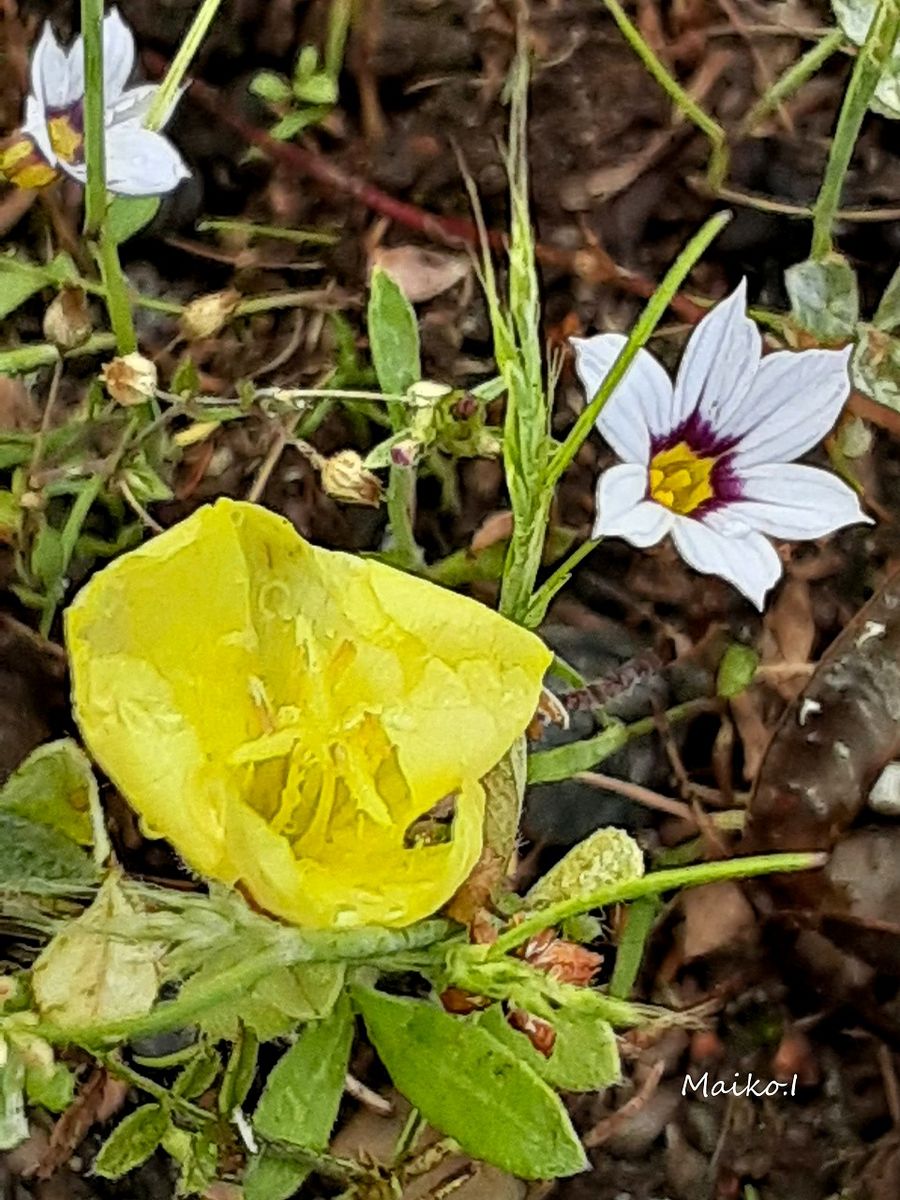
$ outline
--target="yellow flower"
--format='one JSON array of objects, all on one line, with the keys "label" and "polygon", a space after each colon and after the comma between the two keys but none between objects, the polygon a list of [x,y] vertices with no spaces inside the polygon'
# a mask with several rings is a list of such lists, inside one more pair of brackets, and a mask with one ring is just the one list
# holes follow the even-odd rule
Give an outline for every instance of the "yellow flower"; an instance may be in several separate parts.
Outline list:
[{"label": "yellow flower", "polygon": [[[436,911],[467,876],[481,852],[484,796],[479,779],[498,762],[532,717],[550,655],[540,640],[480,605],[379,563],[310,546],[285,520],[255,505],[220,500],[98,573],[70,606],[66,626],[77,718],[90,751],[155,834],[168,838],[197,873],[244,887],[264,909],[303,926],[405,925]],[[454,818],[445,839],[417,836],[413,824],[450,796]]]}]

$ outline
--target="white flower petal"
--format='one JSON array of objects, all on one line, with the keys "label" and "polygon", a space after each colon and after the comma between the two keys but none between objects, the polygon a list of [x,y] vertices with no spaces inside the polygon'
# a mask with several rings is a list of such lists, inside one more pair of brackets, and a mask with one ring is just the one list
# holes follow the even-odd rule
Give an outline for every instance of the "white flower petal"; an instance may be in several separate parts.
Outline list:
[{"label": "white flower petal", "polygon": [[135,55],[135,44],[132,32],[119,13],[114,7],[105,17],[103,23],[104,87],[105,107],[108,108],[118,100],[122,93],[134,67]]},{"label": "white flower petal", "polygon": [[620,536],[641,549],[653,545],[660,541],[672,527],[674,517],[670,510],[645,498],[647,490],[647,472],[645,467],[637,464],[619,464],[602,473],[597,484],[597,512],[592,537]]},{"label": "white flower petal", "polygon": [[735,514],[755,529],[775,537],[797,540],[822,537],[835,530],[860,522],[871,523],[871,519],[861,510],[857,495],[848,485],[829,472],[805,465],[781,463],[748,468],[739,474],[743,499],[729,503],[724,511]]},{"label": "white flower petal", "polygon": [[46,115],[40,100],[34,96],[28,96],[25,105],[25,120],[22,127],[22,132],[34,142],[40,152],[52,167],[57,163],[56,155],[53,151],[46,122]]},{"label": "white flower petal", "polygon": [[741,439],[735,451],[734,464],[739,471],[748,466],[792,461],[822,440],[833,427],[850,392],[848,365],[852,347],[840,350],[780,351],[766,356],[762,362],[742,411],[728,433]]},{"label": "white flower petal", "polygon": [[[156,84],[141,84],[125,90],[113,104],[106,108],[106,126],[129,124],[143,126],[160,87]],[[159,131],[165,128],[187,88],[187,84],[177,89],[172,100],[159,125]]]},{"label": "white flower petal", "polygon": [[677,421],[685,420],[695,412],[718,434],[745,400],[760,362],[761,338],[756,325],[746,314],[746,281],[742,280],[733,293],[713,308],[700,322],[690,338],[679,367],[674,390],[674,405]]},{"label": "white flower petal", "polygon": [[[649,352],[640,349],[624,377],[607,402],[597,420],[598,429],[620,458],[631,463],[648,463],[650,455],[650,434],[666,434],[672,427],[672,385],[665,371]],[[622,334],[600,334],[587,339],[571,338],[576,356],[576,371],[585,390],[588,402],[593,399],[627,340]]]},{"label": "white flower petal", "polygon": [[743,536],[729,536],[715,528],[714,513],[702,521],[686,517],[676,518],[672,534],[675,545],[684,560],[697,571],[718,576],[729,582],[758,608],[762,610],[766,593],[780,578],[782,571],[781,561],[775,549],[761,533],[751,532]]},{"label": "white flower petal", "polygon": [[124,195],[156,195],[171,191],[190,173],[178,151],[163,135],[127,123],[108,127],[106,138],[107,184],[111,192]]},{"label": "white flower petal", "polygon": [[65,108],[70,102],[68,92],[69,67],[67,55],[57,41],[49,20],[45,24],[33,54],[31,69],[31,83],[32,93],[43,109],[51,108]]}]

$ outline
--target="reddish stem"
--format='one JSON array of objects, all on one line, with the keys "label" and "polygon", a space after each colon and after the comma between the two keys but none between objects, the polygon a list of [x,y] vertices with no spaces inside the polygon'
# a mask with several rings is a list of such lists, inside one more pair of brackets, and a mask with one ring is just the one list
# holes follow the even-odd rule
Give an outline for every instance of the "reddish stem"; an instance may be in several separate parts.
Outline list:
[{"label": "reddish stem", "polygon": [[[477,248],[481,242],[476,223],[466,218],[435,214],[392,196],[364,180],[350,176],[322,155],[307,146],[277,140],[239,115],[226,105],[220,92],[202,81],[194,80],[189,88],[191,96],[205,109],[272,160],[312,179],[327,189],[352,197],[367,208],[431,239],[451,244],[463,244]],[[610,285],[642,298],[649,298],[655,291],[655,284],[647,278],[619,266],[599,246],[588,246],[576,251],[569,251],[537,243],[536,254],[539,261],[598,284]],[[695,325],[706,310],[683,294],[676,294],[671,303],[672,311],[684,322]],[[161,56],[148,51],[143,57],[153,72],[163,74],[166,64]],[[487,232],[488,244],[495,249],[504,249],[508,243],[505,233],[494,230]]]}]

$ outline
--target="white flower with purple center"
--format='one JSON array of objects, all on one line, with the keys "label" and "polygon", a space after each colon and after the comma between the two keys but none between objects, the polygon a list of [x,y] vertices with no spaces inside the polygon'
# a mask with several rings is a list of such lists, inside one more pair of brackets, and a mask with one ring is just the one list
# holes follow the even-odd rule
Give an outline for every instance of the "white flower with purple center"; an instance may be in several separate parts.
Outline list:
[{"label": "white flower with purple center", "polygon": [[[746,283],[704,317],[690,338],[674,384],[652,355],[641,349],[596,420],[598,429],[622,461],[600,475],[597,486],[597,515],[592,536],[619,536],[644,549],[670,534],[682,558],[695,570],[727,579],[761,610],[765,595],[782,574],[782,563],[769,537],[792,540],[815,539],[850,524],[869,521],[852,489],[827,471],[793,462],[831,431],[849,394],[848,360],[852,349],[779,351],[763,356],[760,332],[746,314]],[[589,400],[595,395],[625,343],[623,334],[605,334],[574,340],[576,368]]]},{"label": "white flower with purple center", "polygon": [[[59,45],[48,21],[35,48],[31,66],[31,94],[27,97],[25,125],[0,150],[0,172],[19,187],[35,188],[49,185],[62,171],[83,183],[87,180],[84,153],[84,108],[85,76],[83,39],[78,37],[68,52]],[[146,84],[125,88],[135,63],[134,36],[115,8],[103,20],[105,139],[107,186],[111,193],[134,196],[168,193],[189,173],[178,151],[163,134],[143,127],[159,86]]]}]

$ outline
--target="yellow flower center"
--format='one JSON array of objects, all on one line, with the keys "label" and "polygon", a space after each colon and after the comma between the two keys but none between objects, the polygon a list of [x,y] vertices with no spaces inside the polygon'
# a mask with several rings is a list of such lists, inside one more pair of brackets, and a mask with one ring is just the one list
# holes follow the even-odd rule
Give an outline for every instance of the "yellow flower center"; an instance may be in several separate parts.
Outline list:
[{"label": "yellow flower center", "polygon": [[83,134],[73,127],[68,117],[64,116],[58,116],[48,119],[47,124],[51,146],[58,157],[64,162],[71,163],[75,161],[81,150],[83,143]]},{"label": "yellow flower center", "polygon": [[710,477],[717,458],[699,456],[683,441],[674,446],[658,453],[652,458],[649,468],[650,497],[674,512],[684,515],[689,514],[715,495]]}]

